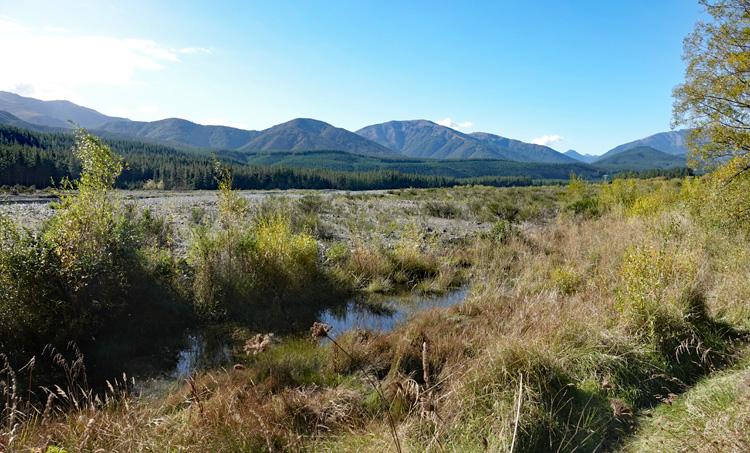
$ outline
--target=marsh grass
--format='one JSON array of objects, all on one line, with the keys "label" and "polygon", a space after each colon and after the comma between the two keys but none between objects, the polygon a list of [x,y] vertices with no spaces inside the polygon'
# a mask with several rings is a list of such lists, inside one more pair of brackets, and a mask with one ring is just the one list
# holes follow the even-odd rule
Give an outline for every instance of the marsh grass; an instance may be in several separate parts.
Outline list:
[{"label": "marsh grass", "polygon": [[[212,297],[208,306],[230,313],[237,302],[257,315],[266,302],[251,296],[268,281],[313,295],[310,276],[324,274],[338,289],[390,291],[403,287],[429,292],[470,280],[471,292],[464,305],[424,311],[388,333],[348,332],[335,338],[339,346],[288,337],[243,360],[231,369],[200,373],[156,400],[129,396],[113,407],[66,411],[46,420],[30,419],[15,442],[31,449],[51,444],[73,450],[97,447],[110,451],[193,451],[282,450],[380,451],[392,448],[394,432],[404,451],[595,451],[627,448],[652,447],[665,440],[663,426],[678,438],[675,446],[693,445],[697,438],[718,446],[744,445],[744,373],[712,374],[735,363],[745,351],[748,306],[746,274],[750,261],[744,236],[716,228],[690,212],[689,182],[625,180],[601,187],[575,180],[567,187],[515,189],[457,188],[450,191],[401,191],[381,196],[417,203],[433,199],[466,207],[465,215],[488,222],[485,232],[450,243],[422,226],[418,216],[379,236],[386,224],[356,219],[349,224],[353,236],[320,245],[296,215],[276,206],[253,211],[233,202],[221,229],[198,231],[196,277],[195,293]],[[380,210],[377,200],[358,195],[333,200],[331,211],[353,216]],[[330,208],[315,198],[298,203],[299,212],[320,215]],[[711,425],[710,414],[726,414],[724,427]],[[653,428],[642,416],[656,408]],[[518,196],[519,211],[505,206]],[[367,383],[373,378],[383,397]],[[693,402],[706,411],[690,412]],[[305,310],[306,303],[297,303],[293,310]],[[707,397],[692,399],[692,390]],[[383,420],[391,414],[396,427]],[[247,299],[226,294],[247,294]]]},{"label": "marsh grass", "polygon": [[320,266],[318,244],[312,235],[306,232],[304,226],[295,226],[290,215],[273,200],[257,208],[255,215],[251,217],[249,203],[231,188],[231,176],[220,172],[219,215],[216,226],[198,226],[194,228],[188,254],[188,261],[194,273],[192,292],[201,314],[206,317],[222,319],[251,318],[267,318],[296,308],[283,306],[293,301],[300,305],[308,304],[326,289],[325,274]]},{"label": "marsh grass", "polygon": [[466,270],[470,264],[469,254],[457,244],[452,245],[438,242],[435,236],[430,236],[412,224],[402,229],[402,236],[395,244],[387,245],[382,242],[369,243],[357,238],[351,250],[347,250],[343,244],[334,244],[326,253],[331,272],[342,285],[372,293],[389,293],[415,290],[427,294],[440,294],[463,283],[467,276]]}]

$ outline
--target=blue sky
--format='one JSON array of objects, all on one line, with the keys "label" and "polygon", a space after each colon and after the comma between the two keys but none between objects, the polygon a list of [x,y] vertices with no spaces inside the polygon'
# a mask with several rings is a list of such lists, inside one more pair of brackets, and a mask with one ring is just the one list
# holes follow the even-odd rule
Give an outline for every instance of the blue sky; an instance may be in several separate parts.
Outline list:
[{"label": "blue sky", "polygon": [[682,40],[702,14],[698,3],[690,0],[421,2],[417,1],[244,1],[228,2],[78,1],[0,1],[0,48],[5,56],[0,78],[0,88],[44,99],[65,98],[110,114],[146,121],[177,116],[198,122],[261,129],[297,117],[313,117],[350,130],[394,119],[432,119],[465,131],[484,131],[526,141],[538,140],[560,150],[572,149],[596,155],[624,142],[669,129],[673,87],[683,79]]}]

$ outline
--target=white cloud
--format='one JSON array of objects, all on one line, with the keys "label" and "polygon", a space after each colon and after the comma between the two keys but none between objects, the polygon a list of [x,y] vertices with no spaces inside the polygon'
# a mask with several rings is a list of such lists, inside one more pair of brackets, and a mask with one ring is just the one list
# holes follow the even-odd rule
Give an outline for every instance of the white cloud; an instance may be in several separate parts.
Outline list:
[{"label": "white cloud", "polygon": [[471,121],[458,122],[454,122],[450,117],[439,120],[435,121],[435,123],[445,127],[449,127],[455,129],[468,129],[474,126]]},{"label": "white cloud", "polygon": [[138,75],[148,71],[155,71],[180,62],[179,54],[207,53],[208,49],[197,47],[187,47],[177,50],[162,45],[152,40],[114,37],[97,35],[78,35],[56,27],[30,27],[0,17],[0,46],[3,50],[4,61],[13,63],[5,65],[0,73],[0,90],[9,90],[44,99],[76,99],[77,88],[96,86],[124,86],[141,84]]},{"label": "white cloud", "polygon": [[19,24],[9,20],[5,18],[0,18],[0,33],[20,33],[24,32],[29,31],[29,29]]},{"label": "white cloud", "polygon": [[544,135],[539,137],[534,138],[529,142],[534,144],[548,146],[555,143],[562,141],[563,137],[559,135]]},{"label": "white cloud", "polygon": [[179,54],[212,54],[212,50],[208,48],[202,47],[185,47],[178,50]]}]

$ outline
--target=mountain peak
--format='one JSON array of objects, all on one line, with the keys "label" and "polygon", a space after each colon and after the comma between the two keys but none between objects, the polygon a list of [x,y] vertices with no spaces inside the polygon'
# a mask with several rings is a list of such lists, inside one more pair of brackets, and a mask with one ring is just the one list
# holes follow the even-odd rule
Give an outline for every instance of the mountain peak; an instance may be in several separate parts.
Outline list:
[{"label": "mountain peak", "polygon": [[69,101],[63,100],[44,101],[0,90],[0,109],[10,113],[22,120],[35,125],[59,128],[72,128],[70,122],[85,128],[94,129],[112,120],[129,121],[123,118],[110,117],[90,108],[80,106]]},{"label": "mountain peak", "polygon": [[581,162],[588,163],[592,163],[600,157],[594,155],[586,154],[582,154],[572,149],[571,149],[563,153],[563,154],[571,158]]},{"label": "mountain peak", "polygon": [[291,151],[331,150],[344,151],[359,154],[383,157],[399,157],[399,154],[385,147],[344,129],[335,127],[325,122],[309,118],[298,118],[276,125],[260,132],[258,136],[239,149],[247,152],[284,150]]},{"label": "mountain peak", "polygon": [[467,134],[428,120],[409,120],[405,121],[391,121],[366,127],[358,130],[357,134],[410,157],[422,158],[457,159],[477,158],[511,160],[525,162],[571,163],[575,161],[547,147],[530,144],[482,132]]},{"label": "mountain peak", "polygon": [[658,133],[648,136],[644,138],[620,145],[604,153],[602,157],[611,156],[630,149],[645,146],[673,155],[683,156],[687,154],[687,137],[690,131],[689,129],[678,130]]}]

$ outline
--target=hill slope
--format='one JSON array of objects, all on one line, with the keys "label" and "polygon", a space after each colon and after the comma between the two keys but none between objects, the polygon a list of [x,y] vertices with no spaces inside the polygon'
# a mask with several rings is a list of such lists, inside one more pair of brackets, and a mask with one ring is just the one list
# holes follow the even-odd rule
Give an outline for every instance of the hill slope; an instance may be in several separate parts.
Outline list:
[{"label": "hill slope", "polygon": [[394,121],[368,126],[357,131],[357,134],[409,157],[437,159],[499,159],[523,162],[565,163],[574,163],[574,160],[566,157],[551,148],[522,142],[487,133],[465,134],[449,127],[442,126],[427,120],[412,120],[408,121]]},{"label": "hill slope", "polygon": [[305,118],[299,118],[272,127],[263,131],[238,150],[247,152],[270,151],[280,150],[285,151],[337,150],[356,154],[386,157],[403,157],[388,148],[342,128],[338,128],[321,121]]},{"label": "hill slope", "polygon": [[410,120],[408,121],[394,121],[368,126],[357,131],[358,135],[398,152],[406,156],[416,158],[451,159],[482,158],[507,158],[508,156],[499,156],[491,146],[484,144],[477,139],[450,128],[442,126],[427,120]]},{"label": "hill slope", "polygon": [[602,157],[608,157],[622,152],[626,150],[643,146],[649,147],[668,154],[683,156],[687,153],[686,140],[689,130],[684,129],[683,130],[671,131],[659,133],[637,140],[620,145],[606,152]]},{"label": "hill slope", "polygon": [[400,173],[464,178],[494,176],[510,176],[529,177],[535,179],[554,179],[563,180],[568,178],[571,172],[581,175],[586,178],[593,179],[601,177],[604,171],[582,163],[565,164],[521,162],[502,160],[468,159],[461,160],[399,159],[359,155],[338,151],[303,151],[295,152],[277,151],[275,152],[260,152],[245,155],[242,161],[251,165],[322,169],[362,172],[384,170],[401,172]]},{"label": "hill slope", "polygon": [[214,126],[202,125],[178,118],[170,118],[151,122],[129,121],[115,121],[106,123],[96,129],[97,132],[102,131],[130,138],[142,139],[171,144],[186,145],[199,148],[222,149],[238,149],[260,134],[260,132],[246,130],[223,126]]},{"label": "hill slope", "polygon": [[109,121],[118,120],[127,121],[126,119],[108,116],[89,108],[83,107],[65,100],[44,101],[28,97],[21,96],[10,92],[0,91],[0,110],[7,111],[20,119],[33,124],[58,128],[71,128],[69,121],[85,128],[95,129]]},{"label": "hill slope", "polygon": [[488,133],[480,132],[476,132],[469,135],[471,136],[493,146],[499,154],[505,155],[512,160],[523,162],[558,163],[575,163],[576,160],[546,146],[528,143]]},{"label": "hill slope", "polygon": [[625,150],[613,155],[603,157],[592,164],[596,167],[614,171],[630,170],[637,171],[651,169],[663,169],[686,166],[686,160],[684,156],[679,156],[673,155],[645,146]]},{"label": "hill slope", "polygon": [[40,131],[44,131],[50,129],[50,128],[46,126],[42,126],[34,124],[27,122],[8,112],[0,110],[0,124],[30,130]]}]

